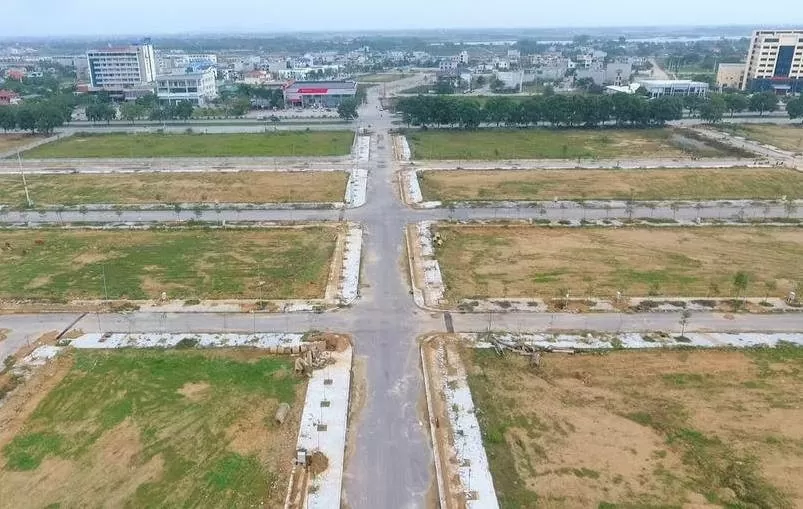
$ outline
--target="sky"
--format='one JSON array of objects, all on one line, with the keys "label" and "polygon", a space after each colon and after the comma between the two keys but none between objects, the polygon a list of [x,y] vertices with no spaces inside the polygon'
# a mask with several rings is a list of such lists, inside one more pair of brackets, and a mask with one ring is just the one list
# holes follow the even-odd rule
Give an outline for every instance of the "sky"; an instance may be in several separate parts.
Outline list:
[{"label": "sky", "polygon": [[125,35],[148,35],[211,32],[234,32],[317,31],[496,27],[509,28],[622,26],[761,24],[803,24],[803,11],[798,0],[775,0],[769,9],[757,8],[758,4],[744,0],[675,0],[651,4],[642,0],[573,0],[569,2],[536,0],[396,0],[390,1],[368,0],[140,0],[117,2],[106,0],[0,0],[0,36]]}]

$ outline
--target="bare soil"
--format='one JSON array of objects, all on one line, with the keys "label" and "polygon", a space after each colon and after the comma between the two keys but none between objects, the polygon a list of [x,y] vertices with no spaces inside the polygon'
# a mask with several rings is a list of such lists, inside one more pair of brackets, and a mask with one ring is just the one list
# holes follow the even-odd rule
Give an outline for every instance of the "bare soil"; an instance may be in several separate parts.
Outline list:
[{"label": "bare soil", "polygon": [[539,507],[565,508],[595,507],[604,502],[629,507],[675,506],[682,507],[765,507],[790,508],[803,506],[803,488],[798,481],[803,475],[803,432],[797,424],[803,417],[799,352],[766,361],[763,352],[707,351],[612,352],[604,355],[570,356],[544,355],[540,369],[530,368],[527,358],[511,355],[500,359],[491,351],[467,350],[463,357],[468,360],[470,384],[483,429],[495,484],[506,508],[533,508],[536,493]]},{"label": "bare soil", "polygon": [[745,295],[759,297],[784,297],[803,276],[803,234],[799,228],[705,227],[554,228],[514,225],[449,226],[440,224],[436,229],[444,241],[437,254],[450,302],[457,302],[460,298],[551,297],[612,297],[619,291],[625,296],[715,296],[728,297],[737,294],[732,281],[738,271],[747,272],[749,280]]}]

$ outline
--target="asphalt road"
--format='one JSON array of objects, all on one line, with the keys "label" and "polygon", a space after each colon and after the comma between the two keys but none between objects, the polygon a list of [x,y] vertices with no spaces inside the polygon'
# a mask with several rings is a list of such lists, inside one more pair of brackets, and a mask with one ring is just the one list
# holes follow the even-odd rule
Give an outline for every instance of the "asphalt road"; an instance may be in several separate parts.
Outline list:
[{"label": "asphalt road", "polygon": [[[400,202],[389,133],[390,119],[378,106],[379,95],[388,89],[381,86],[370,89],[368,105],[362,108],[360,123],[372,129],[371,159],[357,164],[370,171],[367,205],[343,211],[343,219],[362,223],[365,231],[360,299],[347,309],[321,314],[163,313],[87,314],[74,325],[85,332],[106,331],[126,332],[303,331],[314,329],[353,333],[355,340],[355,359],[365,367],[365,404],[350,425],[352,438],[345,473],[345,498],[350,509],[404,509],[426,507],[427,493],[432,487],[432,457],[425,420],[420,411],[423,395],[416,338],[426,332],[445,331],[443,313],[418,309],[410,296],[404,252],[404,226],[412,221],[458,215],[464,219],[493,218],[493,209],[421,210],[410,210]],[[677,330],[679,317],[677,313],[609,314],[536,314],[532,313],[476,314],[453,314],[456,331],[509,330],[591,330],[610,331]],[[695,313],[689,321],[688,331],[798,331],[802,329],[800,315],[726,315],[715,313]],[[1,352],[17,348],[42,331],[65,328],[81,314],[0,315],[0,328],[13,329],[9,338],[0,343]],[[218,221],[233,215],[233,220],[262,220],[289,219],[292,213],[299,220],[338,218],[341,211],[265,211],[223,212],[203,211]],[[161,216],[176,219],[173,211],[108,212],[77,214],[87,221],[160,220]],[[622,215],[612,211],[550,208],[546,214],[575,215],[585,214]],[[537,209],[498,209],[497,214],[533,217],[544,217]],[[671,210],[647,210],[645,215],[682,214]],[[387,88],[413,87],[415,78]],[[28,212],[27,221],[37,222],[41,214]],[[12,213],[0,217],[9,222]],[[699,213],[693,208],[682,213]],[[53,220],[47,214],[40,220]]]}]

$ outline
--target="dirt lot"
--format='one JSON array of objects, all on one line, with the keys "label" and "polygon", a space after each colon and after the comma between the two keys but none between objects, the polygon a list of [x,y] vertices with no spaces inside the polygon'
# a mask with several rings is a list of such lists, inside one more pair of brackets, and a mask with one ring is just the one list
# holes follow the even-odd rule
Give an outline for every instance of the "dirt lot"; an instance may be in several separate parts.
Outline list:
[{"label": "dirt lot", "polygon": [[323,298],[338,235],[336,226],[314,226],[299,228],[232,229],[193,228],[176,230],[76,230],[0,231],[0,299],[63,302],[75,299],[158,299],[164,291],[170,299],[216,299],[239,298],[252,299]]},{"label": "dirt lot", "polygon": [[542,200],[567,199],[669,200],[751,199],[779,199],[784,196],[803,197],[803,174],[794,170],[733,168],[735,169],[580,170],[506,170],[484,171],[425,171],[418,174],[425,200],[451,201],[468,200]]},{"label": "dirt lot", "polygon": [[791,347],[744,352],[730,351],[700,351],[612,352],[601,355],[545,355],[540,369],[530,368],[526,358],[510,355],[501,359],[492,351],[464,350],[469,380],[501,506],[509,509],[532,508],[689,508],[740,507],[784,509],[803,506],[803,430],[798,424],[803,416],[803,349]]},{"label": "dirt lot", "polygon": [[769,144],[779,148],[799,153],[803,153],[803,125],[749,124],[740,124],[735,128],[729,127],[729,131],[758,141],[765,144]]},{"label": "dirt lot", "polygon": [[555,159],[641,157],[657,158],[747,156],[743,151],[705,139],[687,130],[667,128],[661,129],[599,129],[595,130],[534,128],[530,129],[489,129],[472,131],[434,130],[408,132],[407,136],[414,159],[469,159],[484,160],[507,159]]},{"label": "dirt lot", "polygon": [[39,137],[26,134],[0,134],[0,152],[5,152],[30,143],[36,140]]},{"label": "dirt lot", "polygon": [[753,228],[749,227],[636,227],[614,228],[607,227],[557,228],[513,225],[481,226],[458,226],[438,225],[435,230],[443,237],[444,244],[436,250],[450,302],[456,302],[461,298],[511,297],[534,297],[551,298],[569,293],[571,297],[613,297],[618,290],[624,296],[735,296],[734,279],[737,272],[744,271],[748,276],[747,296],[785,296],[803,276],[803,230],[796,227]]},{"label": "dirt lot", "polygon": [[[258,352],[139,351],[103,352],[76,351],[68,354],[42,369],[0,408],[0,498],[4,507],[120,507],[191,506],[214,507],[279,507],[284,501],[305,390],[304,381],[293,377],[291,359],[265,356]],[[291,404],[291,416],[279,427],[272,418],[280,401]]]},{"label": "dirt lot", "polygon": [[[208,172],[202,173],[150,173],[97,175],[81,174],[59,175],[27,175],[27,182],[31,198],[37,205],[126,204],[159,203],[262,203],[285,202],[343,202],[348,176],[346,172],[246,172],[233,173]],[[15,176],[0,176],[0,203],[22,206],[25,202],[25,193],[21,178]]]}]

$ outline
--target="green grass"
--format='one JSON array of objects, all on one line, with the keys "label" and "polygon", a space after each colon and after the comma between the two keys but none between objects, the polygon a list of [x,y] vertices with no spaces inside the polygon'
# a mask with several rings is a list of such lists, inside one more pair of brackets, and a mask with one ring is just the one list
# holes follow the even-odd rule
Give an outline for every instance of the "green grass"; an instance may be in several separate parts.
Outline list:
[{"label": "green grass", "polygon": [[219,299],[228,298],[323,298],[337,235],[336,229],[331,227],[235,230],[205,229],[128,231],[50,230],[28,231],[0,231],[0,246],[4,246],[0,268],[0,299],[22,299],[38,301],[62,301],[81,298],[138,299],[158,298],[163,290],[171,298]]},{"label": "green grass", "polygon": [[514,456],[509,443],[505,438],[505,433],[509,427],[514,425],[518,413],[506,398],[502,397],[498,390],[484,373],[486,369],[491,369],[498,360],[493,351],[474,350],[472,354],[472,363],[480,369],[469,370],[467,379],[476,407],[482,410],[476,413],[482,431],[483,441],[501,509],[522,509],[538,506],[538,495],[527,488],[515,465]]},{"label": "green grass", "polygon": [[[291,376],[292,366],[290,359],[267,357],[246,361],[188,351],[164,351],[130,350],[110,352],[74,351],[74,365],[62,382],[41,401],[20,432],[2,449],[7,471],[35,471],[47,457],[73,460],[87,468],[104,468],[93,464],[92,447],[103,435],[127,420],[140,430],[141,444],[132,467],[142,466],[158,455],[165,462],[161,477],[141,485],[125,502],[129,507],[253,507],[268,500],[282,501],[287,479],[280,482],[272,468],[254,455],[242,455],[229,450],[225,430],[262,401],[275,407],[280,401],[300,406],[296,398],[298,380]],[[209,383],[203,398],[190,399],[178,392],[186,383]],[[263,433],[269,435],[272,429],[267,424]],[[291,460],[277,457],[277,462]]]},{"label": "green grass", "polygon": [[65,158],[139,158],[162,157],[242,157],[277,156],[341,156],[349,154],[353,143],[354,133],[350,131],[311,131],[307,132],[287,131],[270,133],[222,134],[94,134],[80,133],[59,141],[40,146],[24,153],[24,157],[30,159]]},{"label": "green grass", "polygon": [[540,128],[542,129],[514,130],[504,129],[468,131],[434,130],[409,132],[407,136],[414,159],[467,159],[484,160],[507,159],[555,159],[638,157],[675,157],[693,155],[707,157],[724,155],[727,151],[707,145],[702,147],[700,140],[686,139],[687,135],[672,129],[615,129],[593,130]]}]

